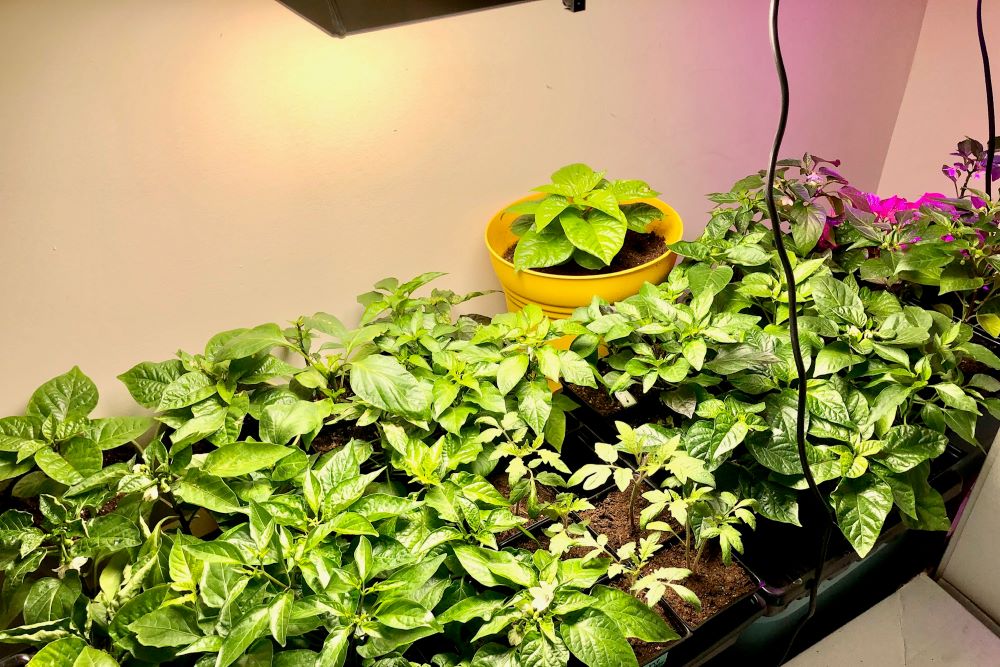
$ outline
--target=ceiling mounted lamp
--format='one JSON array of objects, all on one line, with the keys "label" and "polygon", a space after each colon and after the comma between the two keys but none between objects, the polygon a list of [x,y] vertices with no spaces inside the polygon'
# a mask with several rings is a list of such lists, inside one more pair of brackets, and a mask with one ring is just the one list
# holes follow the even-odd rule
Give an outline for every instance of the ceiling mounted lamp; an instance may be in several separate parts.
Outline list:
[{"label": "ceiling mounted lamp", "polygon": [[[341,37],[351,34],[457,14],[503,6],[533,2],[538,0],[277,0],[282,4],[331,35]],[[584,11],[586,0],[563,0],[564,7],[573,12]]]}]

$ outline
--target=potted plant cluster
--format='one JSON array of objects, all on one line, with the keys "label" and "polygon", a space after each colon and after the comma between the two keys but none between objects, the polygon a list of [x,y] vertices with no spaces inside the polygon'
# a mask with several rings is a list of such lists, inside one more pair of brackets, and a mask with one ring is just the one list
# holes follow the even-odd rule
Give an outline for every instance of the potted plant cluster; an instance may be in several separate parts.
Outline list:
[{"label": "potted plant cluster", "polygon": [[947,175],[964,168],[955,197],[930,194],[913,203],[858,192],[835,170],[839,165],[812,156],[780,162],[776,183],[779,209],[790,230],[801,339],[809,377],[796,378],[789,342],[787,286],[773,249],[763,192],[763,173],[742,179],[728,192],[710,195],[717,204],[704,234],[696,241],[673,243],[672,249],[687,259],[659,286],[647,285],[636,295],[613,304],[599,299],[574,313],[574,349],[594,364],[604,391],[569,386],[569,391],[590,407],[588,421],[606,438],[612,419],[658,423],[679,433],[684,450],[704,461],[723,487],[753,499],[767,523],[799,524],[798,496],[805,487],[794,437],[796,407],[794,387],[802,380],[809,386],[807,437],[811,472],[826,493],[845,541],[862,557],[871,551],[887,521],[925,530],[945,530],[950,525],[941,494],[927,482],[940,456],[953,446],[989,444],[996,432],[1000,409],[997,356],[990,312],[995,294],[999,206],[968,186],[984,163],[981,144],[966,139],[955,154],[962,161],[944,169]]},{"label": "potted plant cluster", "polygon": [[658,283],[668,274],[676,258],[667,246],[681,239],[683,227],[680,217],[667,203],[655,198],[659,194],[642,180],[609,180],[585,164],[566,165],[552,174],[551,183],[534,188],[539,194],[522,199],[493,217],[486,229],[486,241],[493,267],[503,287],[508,305],[512,311],[530,303],[538,304],[549,317],[565,318],[577,307],[587,305],[594,295],[613,301],[635,293],[644,282]]},{"label": "potted plant cluster", "polygon": [[[808,382],[808,458],[846,540],[861,557],[872,550],[885,523],[896,520],[918,530],[944,530],[950,525],[943,496],[930,482],[932,469],[954,442],[976,443],[977,422],[1000,414],[1000,360],[970,323],[991,303],[989,246],[997,208],[980,194],[922,203],[904,218],[880,219],[879,201],[852,190],[830,162],[808,156],[783,163],[777,185],[790,227],[806,377],[797,377],[789,348],[787,291],[771,245],[759,174],[711,197],[718,205],[700,239],[670,244],[684,264],[615,298],[590,295],[569,319],[551,319],[536,303],[493,317],[457,315],[453,307],[478,295],[424,288],[442,274],[383,280],[360,298],[364,313],[352,327],[326,312],[219,333],[201,351],[134,366],[119,377],[149,417],[92,418],[98,389],[77,367],[37,388],[22,415],[0,419],[0,642],[29,655],[33,665],[363,665],[367,667],[518,665],[613,667],[694,661],[764,612],[755,554],[766,525],[798,526],[804,481],[795,446],[795,387]],[[615,245],[591,246],[574,231],[582,222],[598,229],[621,212],[625,227],[651,229],[658,214],[631,200],[653,196],[644,183],[609,181],[580,164],[556,172],[541,201],[516,205],[510,267],[575,262],[583,272],[614,266]],[[932,235],[945,225],[958,240],[954,261],[909,262],[907,253],[952,242]],[[977,259],[957,309],[949,309],[951,264]],[[913,223],[926,235],[898,242]],[[531,246],[551,242],[562,254]],[[553,343],[574,336],[569,350]]]}]

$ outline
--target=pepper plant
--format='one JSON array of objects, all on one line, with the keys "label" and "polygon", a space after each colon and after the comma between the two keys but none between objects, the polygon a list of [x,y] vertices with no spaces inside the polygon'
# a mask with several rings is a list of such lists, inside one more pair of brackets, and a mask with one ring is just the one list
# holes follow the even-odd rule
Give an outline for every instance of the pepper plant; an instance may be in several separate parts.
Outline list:
[{"label": "pepper plant", "polygon": [[606,181],[603,172],[597,172],[583,164],[577,163],[563,167],[552,174],[552,182],[534,189],[546,195],[541,199],[522,202],[509,207],[506,212],[520,214],[511,229],[519,237],[514,254],[514,266],[518,270],[556,266],[570,261],[586,269],[596,270],[608,266],[623,247],[627,230],[647,234],[647,225],[663,216],[659,209],[646,203],[626,203],[658,195],[645,182],[637,180]]}]

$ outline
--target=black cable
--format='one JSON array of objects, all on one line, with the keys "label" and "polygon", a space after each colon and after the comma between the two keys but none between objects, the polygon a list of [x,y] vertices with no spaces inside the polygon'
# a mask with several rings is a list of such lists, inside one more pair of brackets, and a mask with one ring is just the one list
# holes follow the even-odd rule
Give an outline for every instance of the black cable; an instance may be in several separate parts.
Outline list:
[{"label": "black cable", "polygon": [[979,42],[983,64],[985,83],[988,120],[988,156],[985,175],[985,191],[988,198],[992,200],[992,174],[995,156],[996,145],[995,111],[989,55],[985,38],[982,16],[982,0],[977,0],[977,25]]},{"label": "black cable", "polygon": [[780,47],[778,31],[778,13],[780,0],[770,0],[770,41],[781,91],[781,108],[778,125],[771,151],[765,193],[766,203],[774,237],[775,246],[788,288],[788,324],[793,359],[798,378],[797,415],[795,434],[800,465],[809,488],[819,507],[825,509],[823,533],[815,567],[814,577],[809,590],[809,601],[807,613],[797,626],[778,664],[783,664],[800,632],[814,615],[817,607],[818,594],[833,524],[831,510],[813,478],[807,457],[805,437],[805,424],[807,405],[807,375],[799,341],[797,305],[794,271],[784,244],[780,218],[775,205],[774,186],[776,166],[787,123],[789,104],[788,82]]}]

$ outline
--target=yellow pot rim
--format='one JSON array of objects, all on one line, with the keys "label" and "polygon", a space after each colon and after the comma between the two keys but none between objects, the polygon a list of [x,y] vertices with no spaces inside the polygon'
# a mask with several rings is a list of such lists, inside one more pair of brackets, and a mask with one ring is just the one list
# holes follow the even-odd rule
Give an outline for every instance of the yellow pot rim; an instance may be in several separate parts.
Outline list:
[{"label": "yellow pot rim", "polygon": [[[542,272],[533,269],[517,270],[512,262],[505,259],[490,242],[489,237],[490,225],[487,225],[484,235],[485,244],[493,257],[519,274],[535,275],[543,278],[564,280],[583,281],[605,279],[616,276],[622,276],[641,271],[663,260],[663,258],[673,252],[668,248],[664,253],[649,261],[631,268],[611,273],[602,273],[590,275],[566,275]],[[676,216],[676,212],[668,203],[656,198],[647,198],[622,203],[637,203],[641,202],[650,203],[658,208],[673,212]],[[520,198],[503,207],[494,217],[502,216],[507,209],[519,203],[540,199],[545,195],[535,194]],[[664,242],[668,245],[673,242],[664,237]]]}]

